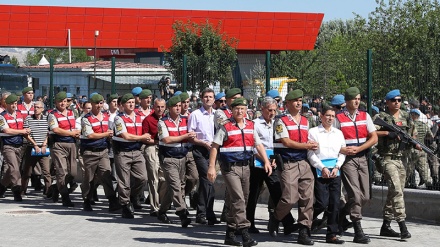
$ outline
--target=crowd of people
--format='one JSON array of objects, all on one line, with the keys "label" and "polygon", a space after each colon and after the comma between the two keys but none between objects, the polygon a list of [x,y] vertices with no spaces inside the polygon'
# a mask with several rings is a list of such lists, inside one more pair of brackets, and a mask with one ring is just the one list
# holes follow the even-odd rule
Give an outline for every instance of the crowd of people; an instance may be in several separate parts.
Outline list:
[{"label": "crowd of people", "polygon": [[[4,91],[1,96],[0,132],[2,143],[0,198],[5,198],[7,189],[11,190],[14,201],[21,202],[28,192],[29,179],[35,191],[42,191],[47,198],[66,207],[75,207],[70,195],[78,188],[75,177],[81,176],[82,210],[93,211],[93,206],[98,199],[96,188],[102,185],[110,212],[121,211],[121,218],[134,218],[136,212],[149,204],[150,215],[167,225],[175,223],[167,214],[172,205],[184,228],[194,223],[189,212],[190,208],[195,208],[195,224],[214,225],[226,222],[225,245],[240,246],[254,246],[258,244],[250,235],[261,233],[255,223],[255,210],[264,182],[270,194],[268,232],[274,238],[280,233],[279,222],[283,224],[283,234],[288,235],[298,231],[297,243],[304,245],[314,245],[310,233],[327,226],[325,241],[332,244],[343,244],[342,235],[348,228],[354,227],[354,243],[369,243],[370,239],[361,226],[362,208],[370,198],[368,158],[370,152],[375,153],[377,174],[388,187],[388,195],[383,211],[383,223],[379,235],[404,239],[412,237],[405,224],[405,207],[403,191],[416,168],[428,187],[438,182],[438,163],[436,158],[429,158],[418,144],[402,146],[402,135],[375,122],[377,118],[398,127],[414,139],[435,143],[436,134],[431,130],[437,125],[435,116],[424,118],[415,101],[411,101],[412,108],[407,112],[399,90],[393,90],[385,95],[383,109],[373,106],[375,113],[371,117],[363,108],[359,88],[351,87],[327,103],[318,97],[306,104],[303,90],[292,90],[282,99],[277,90],[270,90],[255,103],[244,98],[239,88],[231,88],[225,93],[216,93],[208,87],[197,96],[176,90],[166,99],[153,97],[152,91],[138,87],[123,95],[112,94],[105,98],[97,92],[76,102],[71,93],[61,92],[55,94],[55,109],[46,109],[43,99],[34,101],[33,88],[25,87],[20,96]],[[214,211],[215,181],[220,171],[226,186],[223,211],[220,220]],[[435,171],[429,172],[428,160],[436,160]],[[394,231],[390,225],[393,220],[398,222],[400,232]],[[290,212],[296,203],[299,209],[297,219]],[[188,195],[190,204],[185,203]],[[235,235],[241,235],[241,242]]]}]

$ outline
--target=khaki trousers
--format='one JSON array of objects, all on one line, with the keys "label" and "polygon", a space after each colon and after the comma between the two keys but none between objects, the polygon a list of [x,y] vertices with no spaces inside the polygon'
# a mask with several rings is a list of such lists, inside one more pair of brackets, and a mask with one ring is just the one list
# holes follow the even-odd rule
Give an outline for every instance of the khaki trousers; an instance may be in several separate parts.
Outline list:
[{"label": "khaki trousers", "polygon": [[76,148],[76,143],[72,143],[54,142],[51,152],[51,156],[53,164],[56,170],[57,186],[61,194],[68,193],[67,188],[67,184],[73,181],[75,176],[77,175],[77,164],[76,157],[77,153]]},{"label": "khaki trousers", "polygon": [[166,184],[163,172],[160,166],[160,161],[158,151],[158,145],[145,145],[142,149],[142,153],[144,157],[145,161],[146,170],[148,179],[147,180],[149,194],[150,204],[151,211],[155,211],[155,212],[159,211],[159,205],[161,201],[166,195],[168,186]]},{"label": "khaki trousers", "polygon": [[3,176],[1,182],[2,185],[7,186],[11,185],[12,187],[21,186],[21,176],[20,167],[23,155],[24,147],[22,146],[7,145],[3,145],[2,151],[3,159]]},{"label": "khaki trousers", "polygon": [[159,213],[165,213],[173,202],[173,204],[177,213],[187,209],[186,208],[186,203],[184,199],[185,172],[186,157],[180,159],[168,157],[164,157],[162,168],[165,179],[168,186],[167,192],[161,203]]},{"label": "khaki trousers", "polygon": [[294,204],[298,202],[298,223],[309,228],[311,228],[313,217],[314,187],[314,176],[310,166],[306,159],[301,161],[291,162],[284,163],[284,170],[279,172],[279,176],[282,192],[282,196],[275,209],[274,215],[276,219],[281,221],[291,210],[293,208]]}]

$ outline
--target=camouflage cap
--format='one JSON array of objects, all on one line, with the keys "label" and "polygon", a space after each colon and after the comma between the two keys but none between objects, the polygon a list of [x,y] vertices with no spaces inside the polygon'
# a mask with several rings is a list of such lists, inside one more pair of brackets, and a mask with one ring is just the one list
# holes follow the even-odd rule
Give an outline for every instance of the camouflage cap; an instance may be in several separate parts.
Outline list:
[{"label": "camouflage cap", "polygon": [[11,104],[17,101],[18,101],[18,96],[14,93],[12,94],[11,94],[5,99],[5,103],[7,104]]},{"label": "camouflage cap", "polygon": [[147,97],[152,95],[152,91],[148,89],[144,89],[144,91],[143,89],[139,95],[139,98],[142,99],[148,98]]},{"label": "camouflage cap", "polygon": [[58,93],[55,95],[55,101],[57,102],[62,101],[67,98],[67,93],[64,91],[62,91]]},{"label": "camouflage cap", "polygon": [[303,91],[299,89],[295,89],[297,90],[290,91],[286,96],[285,99],[286,101],[301,98],[303,97]]},{"label": "camouflage cap", "polygon": [[239,94],[241,94],[241,89],[239,88],[233,88],[229,89],[226,93],[226,97],[225,95],[226,98],[231,98],[236,95]]},{"label": "camouflage cap", "polygon": [[344,97],[346,101],[353,100],[353,99],[357,97],[356,96],[360,94],[360,90],[356,87],[351,87],[347,89],[346,89]]},{"label": "camouflage cap", "polygon": [[235,99],[231,104],[231,108],[233,108],[237,106],[247,106],[247,102],[248,103],[246,99],[243,97],[242,97]]},{"label": "camouflage cap", "polygon": [[181,102],[183,102],[187,100],[188,98],[189,100],[189,94],[185,92],[184,92],[179,95],[179,96],[181,100]]},{"label": "camouflage cap", "polygon": [[95,94],[90,98],[90,102],[92,103],[96,103],[95,104],[99,103],[104,100],[103,96],[99,94]]},{"label": "camouflage cap", "polygon": [[124,104],[131,99],[134,99],[134,95],[130,93],[126,93],[128,94],[124,94],[121,99],[121,103]]},{"label": "camouflage cap", "polygon": [[167,102],[167,107],[171,107],[176,105],[176,104],[181,102],[181,100],[180,96],[174,96],[170,98]]}]

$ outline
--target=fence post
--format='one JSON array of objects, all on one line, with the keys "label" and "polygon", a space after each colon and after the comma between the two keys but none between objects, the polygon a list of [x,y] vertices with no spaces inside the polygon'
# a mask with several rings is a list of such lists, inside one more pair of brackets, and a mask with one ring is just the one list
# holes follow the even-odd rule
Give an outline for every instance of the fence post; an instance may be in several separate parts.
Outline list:
[{"label": "fence post", "polygon": [[111,60],[111,94],[115,94],[116,92],[115,74],[115,57],[112,57]]},{"label": "fence post", "polygon": [[270,89],[270,69],[271,65],[270,58],[271,56],[270,51],[266,51],[266,60],[265,64],[266,70],[266,94]]},{"label": "fence post", "polygon": [[182,65],[183,73],[183,86],[182,91],[185,92],[187,91],[187,55],[183,55],[183,67]]},{"label": "fence post", "polygon": [[54,93],[53,76],[54,69],[53,65],[54,61],[53,58],[50,58],[50,80],[49,97],[49,103],[50,109],[53,109],[54,103],[53,105]]},{"label": "fence post", "polygon": [[367,106],[368,112],[371,116],[372,112],[372,108],[371,110],[372,102],[372,51],[373,50],[369,49],[367,51],[367,101],[368,99]]}]

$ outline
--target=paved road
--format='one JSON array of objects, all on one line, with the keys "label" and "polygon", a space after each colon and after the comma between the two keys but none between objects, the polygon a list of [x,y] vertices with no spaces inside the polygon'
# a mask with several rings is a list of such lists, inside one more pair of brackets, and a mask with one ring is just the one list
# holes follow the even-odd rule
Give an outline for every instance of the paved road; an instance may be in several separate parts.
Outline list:
[{"label": "paved road", "polygon": [[[136,214],[135,219],[129,220],[120,218],[120,213],[112,214],[107,213],[107,203],[103,197],[94,207],[95,211],[91,212],[82,212],[79,190],[74,193],[74,201],[77,207],[70,209],[63,208],[60,204],[54,204],[49,200],[44,200],[40,194],[35,194],[31,191],[27,198],[21,203],[14,203],[9,191],[6,199],[0,199],[0,246],[130,246],[222,246],[225,230],[224,223],[214,226],[203,226],[196,224],[184,229],[177,225],[162,225],[156,218],[149,216],[147,207]],[[381,219],[371,218],[365,218],[363,224],[365,232],[369,234],[373,241],[367,246],[437,246],[440,241],[440,226],[413,222],[408,222],[408,227],[413,237],[407,241],[401,241],[397,239],[386,238],[378,236],[381,224]],[[266,230],[268,215],[267,210],[263,205],[259,205],[257,211],[257,227],[263,232],[252,236],[259,241],[258,246],[291,246],[292,243],[296,243],[296,234],[289,236],[281,236],[275,239],[270,237]],[[324,240],[326,230],[321,230],[312,236],[316,242],[315,246],[327,246]],[[361,246],[352,242],[353,232],[351,228],[342,238],[347,241],[344,246]],[[219,215],[223,205],[220,201],[216,201],[215,210]],[[169,214],[175,221],[179,220],[172,210]],[[190,210],[193,221],[195,210]],[[394,228],[398,230],[397,223],[393,223]],[[99,189],[99,194],[103,196],[103,191]],[[293,210],[294,216],[297,210]]]}]

